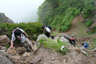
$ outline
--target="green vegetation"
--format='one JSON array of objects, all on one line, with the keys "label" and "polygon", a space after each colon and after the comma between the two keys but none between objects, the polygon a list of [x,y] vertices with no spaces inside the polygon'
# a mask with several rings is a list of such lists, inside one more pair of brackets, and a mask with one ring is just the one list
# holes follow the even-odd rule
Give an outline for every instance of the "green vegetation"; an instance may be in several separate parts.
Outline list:
[{"label": "green vegetation", "polygon": [[88,20],[86,23],[86,24],[88,27],[92,25],[93,24],[93,20],[91,19],[92,20]]},{"label": "green vegetation", "polygon": [[89,56],[85,53],[81,53],[84,54],[85,56]]},{"label": "green vegetation", "polygon": [[96,13],[95,16],[96,18]]},{"label": "green vegetation", "polygon": [[94,26],[91,31],[90,33],[92,33],[90,34],[96,33],[96,26]]},{"label": "green vegetation", "polygon": [[53,39],[48,38],[48,40],[44,39],[40,39],[39,42],[41,43],[41,47],[42,46],[45,48],[52,49],[58,52],[60,52],[64,54],[69,50],[65,49],[62,51],[61,50],[62,45],[63,46],[67,46],[69,44],[65,42],[61,42],[58,38],[57,42],[52,40]]},{"label": "green vegetation", "polygon": [[[94,5],[94,0],[45,0],[43,4],[38,8],[38,12],[37,12],[39,16],[39,17],[38,21],[44,24],[45,25],[49,24],[52,28],[53,29],[54,29],[64,32],[70,29],[71,25],[71,22],[73,19],[75,17],[82,13],[83,14],[85,18],[90,17],[93,15],[91,13],[95,11],[96,11],[96,7]],[[88,27],[90,24],[88,21],[87,23]]]},{"label": "green vegetation", "polygon": [[57,35],[61,36],[62,34],[58,32],[52,32],[52,35],[57,36]]},{"label": "green vegetation", "polygon": [[10,46],[10,44],[7,44],[6,47],[7,50]]},{"label": "green vegetation", "polygon": [[91,34],[87,33],[86,34],[87,28],[87,26],[83,23],[79,22],[77,27],[78,29],[79,27],[79,31],[77,28],[76,32],[77,32],[76,35],[77,37],[88,36]]},{"label": "green vegetation", "polygon": [[39,22],[29,22],[27,23],[23,22],[21,23],[13,23],[15,24],[11,23],[4,23],[0,24],[0,34],[6,34],[11,37],[12,31],[16,28],[18,27],[23,29],[29,36],[29,38],[34,39],[36,39],[38,35],[42,33],[42,29],[41,28],[42,24]]},{"label": "green vegetation", "polygon": [[64,49],[60,50],[60,53],[64,54],[63,55],[67,53],[68,51],[68,49],[66,48],[62,48]]}]

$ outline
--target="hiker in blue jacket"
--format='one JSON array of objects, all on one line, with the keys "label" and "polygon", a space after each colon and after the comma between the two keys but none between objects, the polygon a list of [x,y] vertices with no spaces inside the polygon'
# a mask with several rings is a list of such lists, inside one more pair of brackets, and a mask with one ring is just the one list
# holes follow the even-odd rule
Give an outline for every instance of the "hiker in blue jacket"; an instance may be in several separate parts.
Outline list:
[{"label": "hiker in blue jacket", "polygon": [[81,45],[85,46],[84,47],[84,48],[88,48],[90,46],[86,43],[82,43]]}]

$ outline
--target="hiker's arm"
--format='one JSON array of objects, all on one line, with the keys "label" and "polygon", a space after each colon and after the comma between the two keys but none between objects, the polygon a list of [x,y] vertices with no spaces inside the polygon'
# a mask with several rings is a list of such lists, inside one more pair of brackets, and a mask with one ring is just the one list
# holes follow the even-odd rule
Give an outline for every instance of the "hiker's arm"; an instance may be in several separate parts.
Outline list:
[{"label": "hiker's arm", "polygon": [[11,44],[10,48],[13,48],[13,42],[11,40]]},{"label": "hiker's arm", "polygon": [[45,27],[43,30],[43,35],[45,32]]},{"label": "hiker's arm", "polygon": [[50,34],[50,38],[51,36],[51,32],[49,32]]},{"label": "hiker's arm", "polygon": [[30,37],[25,33],[23,33],[27,36],[25,37]]}]

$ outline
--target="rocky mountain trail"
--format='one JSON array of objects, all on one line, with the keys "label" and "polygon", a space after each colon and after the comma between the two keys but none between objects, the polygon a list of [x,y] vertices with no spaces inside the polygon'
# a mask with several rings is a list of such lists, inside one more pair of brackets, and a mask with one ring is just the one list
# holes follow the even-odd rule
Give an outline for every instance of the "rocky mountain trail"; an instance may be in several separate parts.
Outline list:
[{"label": "rocky mountain trail", "polygon": [[[65,54],[64,55],[59,52],[56,52],[56,51],[52,49],[46,48],[39,46],[40,44],[39,40],[42,39],[48,41],[48,39],[44,34],[40,34],[37,39],[36,41],[31,40],[32,43],[34,47],[33,49],[35,49],[30,51],[31,52],[27,52],[27,51],[24,47],[20,45],[20,42],[16,41],[14,43],[14,48],[10,49],[8,48],[10,45],[10,38],[5,35],[0,35],[0,64],[96,64],[96,46],[95,44],[96,34],[92,34],[92,35],[87,34],[88,27],[83,23],[84,19],[83,15],[81,15],[79,16],[74,18],[72,22],[72,26],[70,30],[66,32],[63,32],[65,33],[60,32],[57,34],[56,35],[54,39],[50,39],[53,41],[57,42],[58,39],[60,39],[60,41],[68,43],[69,44],[65,47],[68,49],[68,52]],[[76,46],[71,45],[67,39],[65,38],[64,37],[64,36],[71,37],[75,38],[76,40]],[[89,48],[88,49],[84,49],[82,45],[80,44],[83,42],[87,42],[89,44]],[[55,31],[52,31],[53,33],[58,31],[53,30]]]},{"label": "rocky mountain trail", "polygon": [[[67,46],[65,47],[71,52],[68,52],[64,55],[61,54],[61,53],[54,51],[56,50],[49,49],[42,47],[40,47],[34,54],[34,51],[27,52],[25,48],[24,47],[20,47],[20,46],[19,42],[17,46],[16,43],[13,49],[9,49],[3,50],[2,49],[3,46],[2,46],[0,51],[3,53],[0,53],[0,55],[7,58],[9,63],[12,64],[10,63],[15,64],[33,64],[31,63],[36,64],[83,64],[81,63],[86,64],[86,63],[89,64],[94,64],[96,62],[95,53],[96,52],[92,53],[94,52],[92,51],[88,49],[89,50],[83,49],[85,50],[81,49],[80,48],[80,47],[75,46],[74,48],[74,46],[70,44]],[[40,44],[38,41],[38,39],[44,38],[48,39],[47,38],[45,35],[42,35],[38,36],[38,37],[36,42],[34,43],[39,44]],[[66,41],[68,43],[65,39],[61,37],[59,36],[60,39],[61,38],[61,41]],[[56,37],[56,38],[52,40],[56,41],[58,38]],[[64,33],[63,34],[62,36],[66,35],[67,37],[68,35]],[[3,61],[1,64],[7,63]],[[3,55],[5,53],[8,55]],[[0,59],[3,60],[3,58]]]}]

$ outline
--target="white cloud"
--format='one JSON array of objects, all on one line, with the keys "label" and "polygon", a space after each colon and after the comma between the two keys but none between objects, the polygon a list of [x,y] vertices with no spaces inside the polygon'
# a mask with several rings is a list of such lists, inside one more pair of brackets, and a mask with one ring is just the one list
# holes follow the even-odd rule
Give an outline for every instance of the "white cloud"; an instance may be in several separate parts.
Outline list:
[{"label": "white cloud", "polygon": [[38,18],[37,13],[36,14],[38,7],[45,1],[43,0],[0,0],[0,12],[5,13],[5,15],[11,19],[15,22],[23,22],[21,21],[25,22],[30,21],[34,21]]}]

